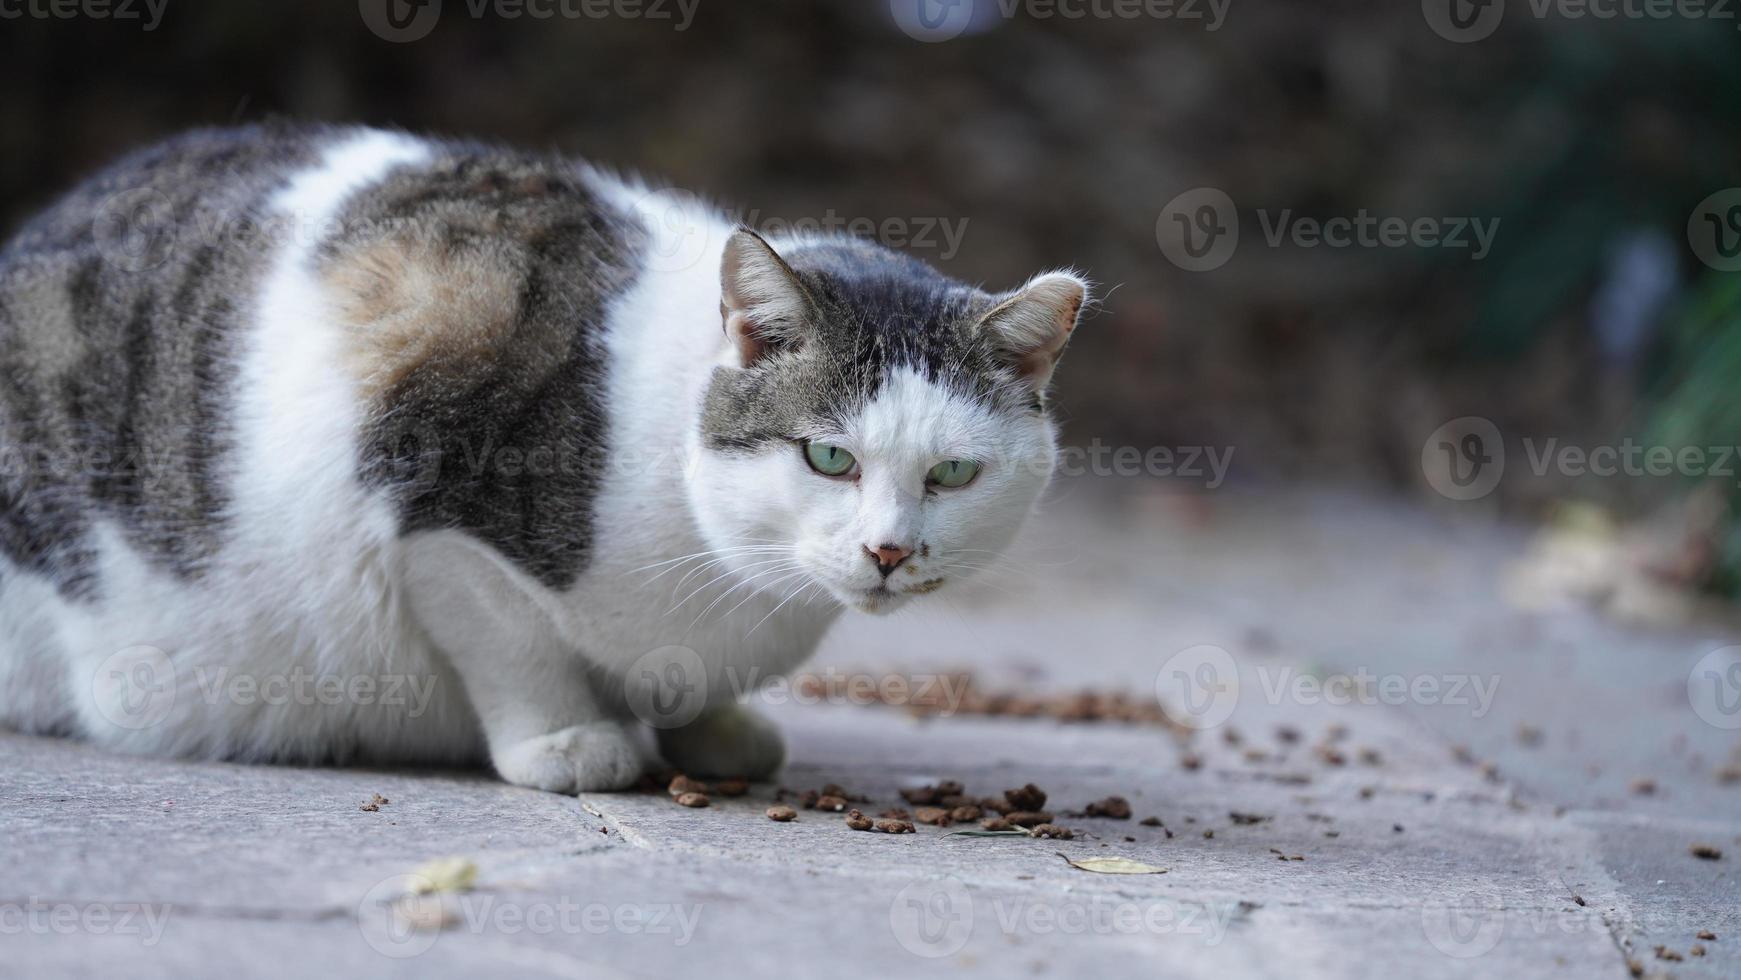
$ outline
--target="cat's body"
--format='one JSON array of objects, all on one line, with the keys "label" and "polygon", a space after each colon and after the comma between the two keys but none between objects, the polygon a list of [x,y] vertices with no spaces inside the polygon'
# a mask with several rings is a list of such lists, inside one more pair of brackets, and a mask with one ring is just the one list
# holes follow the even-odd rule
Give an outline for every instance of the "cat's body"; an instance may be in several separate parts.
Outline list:
[{"label": "cat's body", "polygon": [[[0,258],[0,727],[85,737],[123,751],[256,760],[469,763],[490,760],[509,781],[560,791],[625,785],[641,771],[632,722],[653,723],[669,760],[694,770],[762,776],[780,763],[780,740],[734,697],[807,658],[844,603],[877,610],[936,587],[1005,544],[1049,475],[1053,441],[1039,395],[1084,299],[1076,279],[1054,274],[1009,297],[990,297],[871,246],[850,242],[761,243],[680,195],[650,192],[565,160],[363,129],[282,127],[196,133],[128,157],[27,226]],[[969,485],[943,490],[926,468],[973,453]],[[852,443],[851,473],[827,474],[814,454]]]}]

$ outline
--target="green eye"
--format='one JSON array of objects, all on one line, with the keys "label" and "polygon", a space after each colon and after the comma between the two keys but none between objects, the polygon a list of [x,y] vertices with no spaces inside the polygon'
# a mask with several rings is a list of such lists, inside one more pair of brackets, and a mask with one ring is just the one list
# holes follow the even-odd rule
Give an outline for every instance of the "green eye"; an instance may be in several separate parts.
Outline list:
[{"label": "green eye", "polygon": [[817,443],[806,443],[803,448],[806,460],[816,472],[829,476],[843,476],[852,472],[857,466],[857,461],[850,453],[840,447]]},{"label": "green eye", "polygon": [[932,485],[953,489],[964,486],[972,481],[977,475],[981,466],[976,462],[964,460],[947,460],[931,468],[927,475],[927,482]]}]

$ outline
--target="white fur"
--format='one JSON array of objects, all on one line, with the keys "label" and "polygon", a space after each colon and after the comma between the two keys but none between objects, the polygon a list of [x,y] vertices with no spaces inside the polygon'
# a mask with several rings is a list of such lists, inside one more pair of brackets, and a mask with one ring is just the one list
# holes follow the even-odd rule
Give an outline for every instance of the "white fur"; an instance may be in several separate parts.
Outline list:
[{"label": "white fur", "polygon": [[[0,724],[30,731],[71,731],[125,752],[248,759],[345,759],[461,763],[490,759],[510,782],[565,792],[625,785],[641,770],[631,708],[653,694],[668,662],[700,663],[700,709],[687,726],[661,732],[661,749],[677,763],[763,774],[780,763],[778,735],[739,709],[735,695],[801,663],[845,604],[885,611],[922,583],[958,578],[1007,544],[1050,474],[1054,432],[1042,418],[1005,419],[910,372],[898,373],[845,431],[807,434],[849,448],[864,467],[858,483],[819,478],[795,450],[734,459],[702,450],[696,418],[710,372],[734,361],[720,324],[720,256],[732,229],[688,200],[588,174],[600,191],[643,214],[659,258],[613,306],[607,327],[610,472],[595,503],[593,559],[568,590],[548,590],[480,541],[453,530],[398,537],[390,504],[356,480],[360,397],[340,359],[336,317],[307,263],[319,237],[282,242],[258,297],[234,396],[238,454],[225,548],[194,581],[178,581],[151,567],[115,528],[98,527],[100,597],[94,604],[62,601],[49,584],[0,561]],[[413,138],[365,132],[337,145],[274,200],[299,228],[318,228],[358,189],[428,155]],[[228,686],[300,674],[339,680],[406,678],[400,706],[346,696],[336,703],[247,699]],[[926,491],[924,472],[949,457],[983,461],[978,480],[958,490]],[[869,595],[882,578],[863,550],[890,541],[919,549],[889,581],[895,597]],[[167,681],[171,696],[144,725],[124,711],[142,681]]]}]

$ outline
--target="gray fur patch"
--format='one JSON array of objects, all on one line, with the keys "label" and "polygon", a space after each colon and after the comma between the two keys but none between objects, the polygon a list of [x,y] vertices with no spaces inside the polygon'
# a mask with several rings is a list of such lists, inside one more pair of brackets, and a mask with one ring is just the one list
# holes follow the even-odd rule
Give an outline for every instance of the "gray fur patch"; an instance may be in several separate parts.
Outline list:
[{"label": "gray fur patch", "polygon": [[247,305],[264,268],[268,243],[256,233],[265,203],[292,170],[315,162],[319,147],[335,131],[306,127],[264,126],[192,132],[131,155],[81,185],[22,229],[0,255],[0,551],[20,567],[50,577],[68,597],[95,595],[89,528],[97,518],[112,520],[149,560],[181,577],[193,576],[218,545],[225,494],[221,476],[231,437],[227,417],[238,329],[251,317]]},{"label": "gray fur patch", "polygon": [[[599,200],[571,162],[464,144],[446,144],[431,164],[402,171],[354,199],[338,222],[345,231],[325,247],[318,266],[330,283],[349,283],[352,333],[366,390],[374,389],[361,466],[365,482],[388,489],[399,509],[403,530],[458,529],[472,533],[551,588],[566,587],[585,567],[592,544],[592,508],[603,474],[609,408],[603,401],[605,359],[602,338],[608,302],[632,284],[647,235],[636,221]],[[399,270],[392,278],[434,270],[464,298],[401,317],[416,298],[395,296],[390,283],[358,270],[383,264]]]}]

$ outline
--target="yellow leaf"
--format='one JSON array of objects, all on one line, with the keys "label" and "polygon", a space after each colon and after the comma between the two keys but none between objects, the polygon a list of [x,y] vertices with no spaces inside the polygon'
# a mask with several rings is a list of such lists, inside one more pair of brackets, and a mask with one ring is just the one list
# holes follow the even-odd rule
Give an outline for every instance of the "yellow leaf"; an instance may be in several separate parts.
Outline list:
[{"label": "yellow leaf", "polygon": [[460,857],[449,857],[429,861],[412,873],[413,881],[411,890],[415,894],[458,892],[469,890],[477,878],[478,868],[471,860]]},{"label": "yellow leaf", "polygon": [[1157,874],[1166,873],[1168,869],[1121,857],[1092,858],[1073,860],[1059,851],[1059,855],[1074,867],[1086,871],[1107,874]]}]

